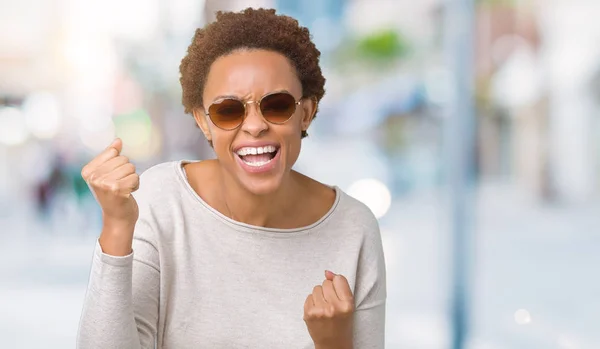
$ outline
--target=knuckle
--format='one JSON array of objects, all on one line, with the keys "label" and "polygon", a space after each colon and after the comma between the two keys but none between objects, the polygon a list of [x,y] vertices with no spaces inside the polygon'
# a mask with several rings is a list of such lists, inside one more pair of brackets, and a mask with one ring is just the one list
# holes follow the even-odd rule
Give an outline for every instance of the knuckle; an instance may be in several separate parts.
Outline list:
[{"label": "knuckle", "polygon": [[340,312],[344,314],[349,314],[353,313],[354,310],[354,306],[352,302],[342,302],[340,306]]},{"label": "knuckle", "polygon": [[323,309],[323,316],[327,318],[331,318],[335,317],[336,313],[336,309],[333,305],[329,305]]},{"label": "knuckle", "polygon": [[120,193],[120,189],[118,184],[115,182],[111,182],[107,184],[108,190],[113,194],[118,194]]},{"label": "knuckle", "polygon": [[314,308],[309,312],[309,316],[314,319],[319,319],[323,318],[325,314],[324,313],[324,309],[316,307],[318,308]]},{"label": "knuckle", "polygon": [[98,176],[93,172],[92,172],[88,174],[88,181],[89,181],[91,185],[96,186],[100,186],[101,183],[99,183]]},{"label": "knuckle", "polygon": [[129,172],[135,173],[136,169],[135,165],[131,163],[127,163],[126,165]]},{"label": "knuckle", "polygon": [[99,178],[95,176],[92,177],[94,177],[93,182],[95,186],[103,190],[110,190],[108,181],[104,178]]}]

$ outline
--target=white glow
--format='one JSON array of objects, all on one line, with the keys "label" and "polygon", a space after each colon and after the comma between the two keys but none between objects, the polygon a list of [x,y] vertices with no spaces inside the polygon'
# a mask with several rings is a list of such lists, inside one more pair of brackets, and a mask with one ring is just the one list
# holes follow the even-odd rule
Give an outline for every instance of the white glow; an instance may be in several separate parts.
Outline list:
[{"label": "white glow", "polygon": [[80,128],[79,134],[81,142],[90,150],[95,153],[99,152],[106,148],[115,137],[115,125],[111,122],[105,128],[99,129],[95,131],[91,131],[89,128],[83,127]]},{"label": "white glow", "polygon": [[515,107],[531,105],[537,101],[542,95],[542,74],[539,63],[532,48],[525,45],[521,45],[507,59],[503,66],[495,75],[491,82],[492,94],[495,102],[505,107]]},{"label": "white glow", "polygon": [[578,349],[581,347],[575,339],[570,336],[569,336],[562,334],[558,337],[557,343],[559,348],[562,349]]},{"label": "white glow", "polygon": [[525,309],[520,309],[515,312],[514,317],[516,323],[520,325],[525,325],[531,323],[532,319],[530,313]]},{"label": "white glow", "polygon": [[10,146],[20,145],[26,141],[29,135],[24,119],[22,111],[20,109],[12,107],[0,108],[0,143]]},{"label": "white glow", "polygon": [[107,35],[78,33],[73,32],[69,34],[64,44],[64,54],[68,68],[74,78],[85,81],[89,84],[101,82],[111,81],[116,69],[116,56],[113,44]]},{"label": "white glow", "polygon": [[42,139],[49,139],[55,137],[59,130],[61,119],[61,113],[59,103],[55,97],[55,96],[49,93],[39,93],[31,95],[27,98],[23,105],[23,111],[27,127],[33,136]]},{"label": "white glow", "polygon": [[114,124],[112,119],[109,113],[99,107],[98,110],[86,112],[88,113],[83,112],[77,115],[80,117],[81,127],[84,128],[91,133],[98,131],[105,130],[108,128],[114,128]]},{"label": "white glow", "polygon": [[157,0],[130,0],[126,1],[114,0],[104,1],[98,8],[100,12],[99,17],[107,24],[107,28],[114,36],[135,40],[150,40],[156,37],[157,30],[160,26],[160,2]]},{"label": "white glow", "polygon": [[348,188],[348,194],[362,202],[370,208],[374,215],[378,218],[384,217],[391,205],[391,194],[387,186],[378,180],[368,178],[370,179],[362,179],[355,182]]}]

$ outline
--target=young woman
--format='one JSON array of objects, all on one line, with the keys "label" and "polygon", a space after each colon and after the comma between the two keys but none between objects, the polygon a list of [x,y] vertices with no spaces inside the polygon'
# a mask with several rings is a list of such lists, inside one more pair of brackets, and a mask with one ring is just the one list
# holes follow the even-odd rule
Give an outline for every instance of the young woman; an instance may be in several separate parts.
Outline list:
[{"label": "young woman", "polygon": [[216,160],[171,162],[156,165],[138,177],[132,164],[120,153],[123,145],[118,139],[82,169],[82,174],[92,189],[103,211],[103,228],[97,244],[77,340],[79,348],[357,348],[384,348],[386,289],[385,263],[377,220],[367,207],[335,187],[327,186],[292,170],[306,133],[317,112],[317,106],[324,93],[324,80],[319,65],[319,53],[306,30],[294,19],[276,14],[274,10],[248,9],[239,13],[219,12],[216,21],[197,31],[180,67],[184,109],[191,114],[216,153]]}]

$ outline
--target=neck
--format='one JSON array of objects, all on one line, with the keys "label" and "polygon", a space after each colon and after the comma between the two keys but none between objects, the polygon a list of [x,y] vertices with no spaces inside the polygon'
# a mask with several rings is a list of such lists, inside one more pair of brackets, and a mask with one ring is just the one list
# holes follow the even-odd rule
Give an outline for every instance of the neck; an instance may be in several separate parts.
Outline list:
[{"label": "neck", "polygon": [[257,195],[248,191],[237,182],[224,173],[221,188],[223,202],[228,213],[229,217],[237,221],[252,225],[273,228],[286,228],[285,221],[286,213],[290,211],[294,201],[289,198],[299,197],[295,194],[299,192],[299,183],[291,170],[279,187],[275,192],[264,195]]}]

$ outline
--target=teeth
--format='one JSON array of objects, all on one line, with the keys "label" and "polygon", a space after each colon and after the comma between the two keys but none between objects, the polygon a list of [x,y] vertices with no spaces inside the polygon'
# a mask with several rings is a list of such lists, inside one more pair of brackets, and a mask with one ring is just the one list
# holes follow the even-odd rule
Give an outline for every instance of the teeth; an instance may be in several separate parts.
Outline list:
[{"label": "teeth", "polygon": [[256,167],[262,166],[270,162],[272,160],[267,161],[251,162],[247,162],[249,161],[241,160],[244,161],[247,165],[251,166]]},{"label": "teeth", "polygon": [[268,153],[272,153],[274,152],[278,149],[274,146],[268,145],[270,146],[258,147],[246,147],[242,148],[237,151],[237,154],[241,156],[250,155],[254,155]]}]

